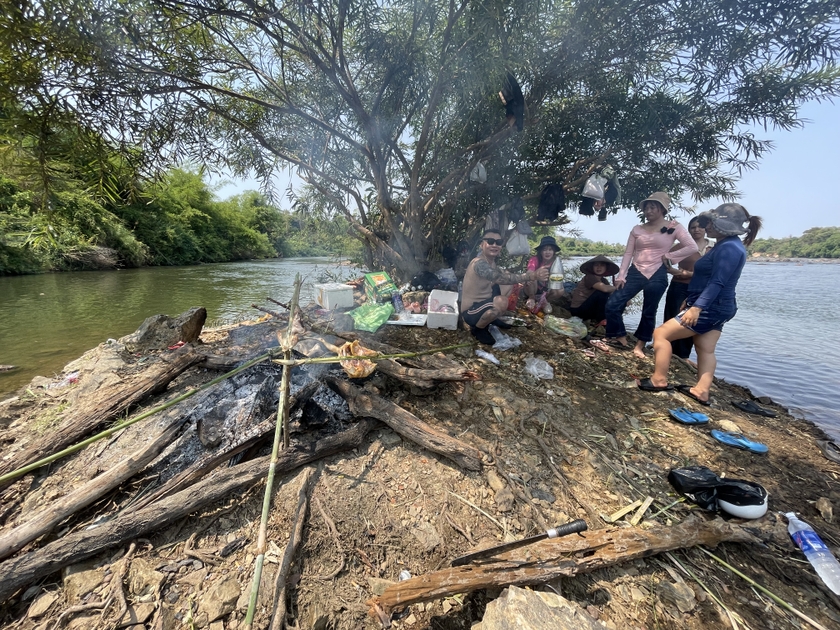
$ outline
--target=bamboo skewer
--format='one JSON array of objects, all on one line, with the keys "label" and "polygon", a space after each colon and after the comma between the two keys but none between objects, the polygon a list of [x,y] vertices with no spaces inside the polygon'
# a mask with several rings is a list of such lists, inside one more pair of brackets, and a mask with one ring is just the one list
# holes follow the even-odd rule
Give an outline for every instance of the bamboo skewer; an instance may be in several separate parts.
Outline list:
[{"label": "bamboo skewer", "polygon": [[300,274],[296,275],[287,329],[284,337],[281,341],[285,361],[283,365],[283,370],[280,388],[280,397],[278,403],[277,420],[263,503],[261,519],[258,537],[254,574],[248,608],[243,627],[247,630],[252,628],[253,620],[255,615],[267,543],[267,524],[270,511],[274,476],[280,448],[280,439],[282,434],[284,450],[288,448],[289,443],[288,428],[288,404],[290,381],[290,375],[292,367],[291,360],[293,341],[294,316],[297,309],[301,284]]}]

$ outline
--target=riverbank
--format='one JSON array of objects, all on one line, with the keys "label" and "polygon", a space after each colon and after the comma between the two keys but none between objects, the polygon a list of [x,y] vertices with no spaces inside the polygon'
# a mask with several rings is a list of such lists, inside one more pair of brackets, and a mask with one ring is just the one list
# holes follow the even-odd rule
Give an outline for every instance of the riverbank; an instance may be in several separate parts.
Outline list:
[{"label": "riverbank", "polygon": [[[532,324],[512,332],[524,345],[497,355],[500,367],[476,358],[471,347],[445,352],[447,359],[481,376],[479,381],[440,383],[431,388],[411,386],[378,372],[361,384],[366,392],[396,403],[435,429],[485,452],[481,471],[471,471],[385,427],[373,429],[353,451],[324,458],[313,489],[313,504],[293,566],[289,612],[299,627],[377,628],[366,602],[393,584],[403,569],[418,577],[448,566],[449,560],[478,546],[536,533],[544,527],[583,517],[592,531],[666,531],[699,515],[680,502],[666,480],[668,469],[698,463],[722,475],[761,482],[770,493],[770,515],[746,526],[762,543],[724,543],[714,553],[828,628],[840,622],[840,610],[772,514],[796,510],[836,549],[840,531],[829,509],[840,500],[840,467],[822,457],[815,443],[826,436],[814,425],[794,418],[775,404],[776,419],[747,415],[730,404],[751,396],[744,388],[718,381],[711,407],[700,407],[676,392],[648,393],[637,390],[634,378],[649,374],[653,361],[622,352],[605,353]],[[124,576],[129,606],[152,627],[173,627],[191,618],[196,627],[241,628],[252,573],[263,485],[260,481],[168,525],[142,533],[126,567],[119,562],[131,540],[113,542],[100,552],[17,593],[2,609],[4,627],[33,628],[52,621],[71,606],[105,601],[117,575]],[[551,587],[609,628],[728,628],[732,626],[721,604],[755,628],[801,628],[788,613],[696,548],[685,548],[549,582]],[[79,367],[96,363],[121,380],[185,349],[125,353],[104,345],[54,379],[37,381],[15,401],[3,405],[5,451],[9,456],[53,427],[96,391],[95,380]],[[161,418],[151,417],[111,439],[56,464],[34,480],[19,482],[2,496],[3,534],[111,463],[123,460],[159,429]],[[1,565],[44,549],[70,535],[82,535],[93,521],[120,522],[138,501],[168,477],[165,451],[160,460]],[[410,628],[469,628],[500,591],[496,588],[414,604],[392,626]],[[251,358],[275,342],[284,322],[272,319],[202,332],[199,351],[219,357]],[[281,478],[268,531],[267,589],[256,627],[266,627],[271,588],[292,525],[299,482],[295,472]],[[471,341],[467,332],[387,326],[367,339],[408,350],[422,350]],[[354,426],[346,409],[333,400],[314,422],[292,418],[292,451],[306,451],[317,435]],[[134,414],[204,385],[221,372],[194,366],[175,379],[164,393],[146,398]],[[769,455],[756,455],[722,446],[709,437],[709,428],[734,429],[769,446]],[[637,527],[627,523],[633,512],[613,526],[601,518],[648,496],[655,501]],[[680,405],[709,414],[710,426],[688,428],[669,419],[667,410]],[[533,354],[551,363],[555,378],[540,381],[524,372],[524,360]],[[672,367],[673,382],[692,382],[693,368],[676,360]],[[78,610],[70,627],[90,627],[95,617]],[[268,446],[252,446],[238,467],[265,453]],[[186,413],[196,403],[187,400],[165,417]],[[213,601],[228,601],[219,622]],[[206,473],[211,484],[225,469]]]}]

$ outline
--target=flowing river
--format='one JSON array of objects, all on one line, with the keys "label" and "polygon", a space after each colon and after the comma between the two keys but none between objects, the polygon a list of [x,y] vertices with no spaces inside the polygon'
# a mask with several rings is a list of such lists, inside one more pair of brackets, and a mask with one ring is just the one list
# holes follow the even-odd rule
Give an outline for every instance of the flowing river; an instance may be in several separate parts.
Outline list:
[{"label": "flowing river", "polygon": [[[188,267],[160,267],[118,271],[67,273],[0,278],[0,363],[19,366],[15,371],[0,373],[0,400],[38,375],[50,376],[61,371],[64,365],[103,341],[133,332],[147,316],[162,313],[175,316],[193,306],[206,306],[209,325],[258,316],[251,303],[265,304],[268,296],[280,300],[289,299],[294,278],[299,272],[304,279],[303,303],[312,299],[312,284],[347,279],[358,271],[325,258],[212,264]],[[813,420],[836,439],[840,439],[840,360],[835,333],[840,330],[840,311],[835,307],[840,290],[840,267],[834,264],[782,262],[750,263],[745,267],[737,292],[739,311],[735,319],[727,324],[718,347],[718,377],[749,387],[755,395],[766,395],[791,409],[795,415]],[[634,315],[627,315],[628,330],[634,330]],[[574,269],[583,259],[569,262]]]}]

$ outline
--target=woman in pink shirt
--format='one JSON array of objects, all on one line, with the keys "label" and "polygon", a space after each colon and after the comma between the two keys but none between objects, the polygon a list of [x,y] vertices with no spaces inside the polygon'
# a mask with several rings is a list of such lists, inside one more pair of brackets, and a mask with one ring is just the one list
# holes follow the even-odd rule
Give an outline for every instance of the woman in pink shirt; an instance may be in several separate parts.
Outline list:
[{"label": "woman in pink shirt", "polygon": [[[644,347],[652,338],[659,303],[667,287],[667,274],[662,258],[667,254],[670,259],[677,262],[697,251],[697,245],[686,229],[675,221],[665,221],[670,207],[670,196],[664,192],[657,192],[641,202],[640,206],[646,222],[632,229],[615,283],[617,290],[612,293],[606,305],[606,336],[614,346],[629,348],[623,318],[623,313],[628,302],[641,291],[644,297],[642,315],[635,334],[637,342],[633,352],[637,357],[644,358]],[[676,239],[683,247],[669,253]]]}]

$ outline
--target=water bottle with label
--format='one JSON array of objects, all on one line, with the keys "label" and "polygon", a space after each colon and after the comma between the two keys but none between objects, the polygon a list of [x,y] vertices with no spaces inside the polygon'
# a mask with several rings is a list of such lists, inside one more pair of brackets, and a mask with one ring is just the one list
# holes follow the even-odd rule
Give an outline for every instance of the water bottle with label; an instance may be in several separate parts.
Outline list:
[{"label": "water bottle with label", "polygon": [[550,269],[549,276],[549,290],[562,290],[564,287],[563,283],[564,281],[564,271],[561,259],[557,255]]},{"label": "water bottle with label", "polygon": [[819,576],[830,590],[840,596],[840,563],[816,533],[811,526],[797,518],[794,512],[784,514],[788,520],[788,531],[793,539],[804,553]]}]

